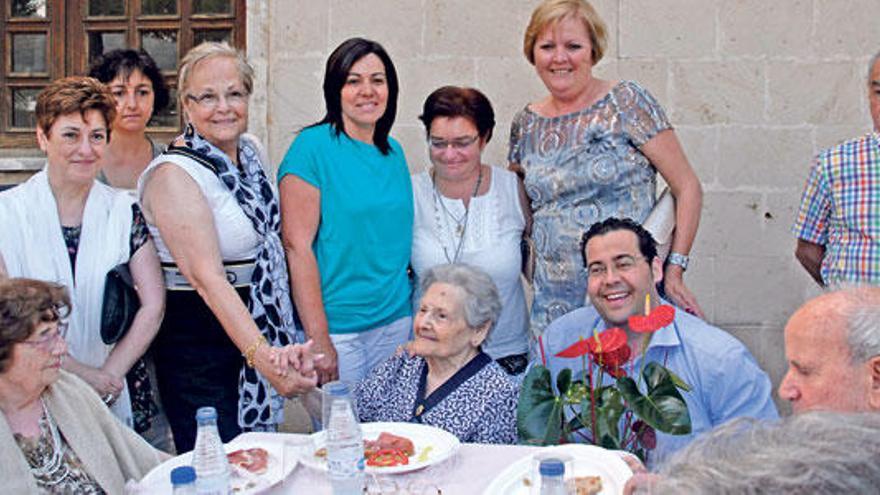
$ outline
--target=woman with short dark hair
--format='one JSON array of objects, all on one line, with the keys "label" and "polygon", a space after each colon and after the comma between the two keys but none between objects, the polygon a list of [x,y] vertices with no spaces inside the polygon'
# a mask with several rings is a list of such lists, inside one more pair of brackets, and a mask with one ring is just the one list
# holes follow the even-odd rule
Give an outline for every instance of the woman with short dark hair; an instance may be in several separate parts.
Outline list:
[{"label": "woman with short dark hair", "polygon": [[431,169],[412,176],[415,211],[411,265],[420,279],[430,267],[446,263],[467,263],[478,266],[490,274],[500,293],[503,308],[495,331],[486,339],[482,349],[511,374],[522,373],[528,362],[528,321],[524,291],[520,276],[522,265],[520,245],[526,225],[524,192],[519,188],[517,178],[512,172],[481,163],[481,153],[491,138],[495,122],[493,109],[487,97],[477,89],[448,86],[435,90],[426,100],[420,118],[425,124]]},{"label": "woman with short dark hair", "polygon": [[284,240],[291,274],[293,296],[306,333],[328,360],[318,368],[321,383],[338,378],[354,382],[364,377],[408,338],[411,330],[411,286],[407,273],[412,232],[412,196],[408,169],[402,147],[388,135],[397,111],[398,77],[390,57],[378,42],[353,37],[336,48],[327,61],[323,86],[327,113],[319,122],[302,130],[286,153],[278,172],[280,187]]},{"label": "woman with short dark hair", "polygon": [[94,62],[88,74],[108,86],[117,104],[117,114],[111,126],[115,138],[107,146],[102,169],[97,180],[117,188],[132,190],[136,188],[137,180],[149,162],[163,151],[163,147],[146,136],[146,128],[151,119],[169,104],[169,91],[154,60],[144,50],[118,49],[106,53]]}]

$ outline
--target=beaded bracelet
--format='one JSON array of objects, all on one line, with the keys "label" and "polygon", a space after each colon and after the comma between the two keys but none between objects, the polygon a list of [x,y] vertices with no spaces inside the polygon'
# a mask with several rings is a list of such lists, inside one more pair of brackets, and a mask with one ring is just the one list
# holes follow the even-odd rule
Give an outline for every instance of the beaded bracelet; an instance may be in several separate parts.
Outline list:
[{"label": "beaded bracelet", "polygon": [[243,354],[246,360],[246,365],[251,368],[255,367],[254,366],[254,359],[256,351],[263,345],[268,344],[264,336],[261,335],[253,341],[247,348]]}]

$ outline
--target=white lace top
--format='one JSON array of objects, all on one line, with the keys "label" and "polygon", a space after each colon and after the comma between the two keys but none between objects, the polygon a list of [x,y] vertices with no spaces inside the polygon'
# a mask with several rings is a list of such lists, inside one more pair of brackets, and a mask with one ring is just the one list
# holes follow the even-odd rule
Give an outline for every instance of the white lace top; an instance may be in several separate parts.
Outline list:
[{"label": "white lace top", "polygon": [[[525,222],[519,199],[515,173],[492,166],[490,177],[490,186],[487,193],[471,199],[466,227],[458,261],[481,268],[489,274],[497,286],[503,307],[498,323],[483,346],[483,350],[494,359],[528,352],[528,322],[524,292],[520,277],[521,269],[520,242]],[[414,224],[411,265],[418,276],[431,267],[454,261],[460,239],[455,218],[462,219],[465,213],[464,203],[460,200],[447,198],[435,193],[429,171],[413,175],[414,213]]]}]

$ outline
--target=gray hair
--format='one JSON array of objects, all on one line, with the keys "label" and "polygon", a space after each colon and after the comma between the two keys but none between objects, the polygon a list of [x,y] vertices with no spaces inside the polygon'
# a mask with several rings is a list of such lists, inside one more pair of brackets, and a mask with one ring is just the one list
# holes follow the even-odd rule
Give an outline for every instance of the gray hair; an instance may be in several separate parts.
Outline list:
[{"label": "gray hair", "polygon": [[848,302],[841,307],[840,312],[847,326],[847,342],[849,346],[852,362],[856,364],[862,363],[873,357],[880,355],[880,288],[867,286],[854,288],[844,289],[841,294]]},{"label": "gray hair", "polygon": [[874,67],[880,59],[880,51],[878,51],[871,59],[869,64],[868,67],[868,82],[870,85],[871,81],[871,75]]},{"label": "gray hair", "polygon": [[438,265],[428,270],[421,279],[420,287],[423,295],[433,283],[444,283],[461,289],[465,294],[462,302],[465,320],[468,326],[475,329],[489,323],[489,332],[493,329],[498,320],[502,306],[497,288],[491,277],[482,270],[471,265],[458,263]]},{"label": "gray hair", "polygon": [[224,42],[203,42],[189,51],[182,59],[178,75],[178,97],[182,105],[183,104],[190,77],[195,66],[205,60],[217,57],[225,57],[232,58],[236,61],[239,74],[246,93],[251,94],[253,90],[254,69],[247,61],[245,54]]},{"label": "gray hair", "polygon": [[659,468],[660,479],[650,489],[650,493],[659,494],[810,494],[817,493],[830,494],[875,493],[880,483],[880,462],[876,461],[880,448],[880,413],[848,413],[815,411],[793,416],[777,422],[763,422],[750,418],[735,420],[707,434],[674,455]]}]

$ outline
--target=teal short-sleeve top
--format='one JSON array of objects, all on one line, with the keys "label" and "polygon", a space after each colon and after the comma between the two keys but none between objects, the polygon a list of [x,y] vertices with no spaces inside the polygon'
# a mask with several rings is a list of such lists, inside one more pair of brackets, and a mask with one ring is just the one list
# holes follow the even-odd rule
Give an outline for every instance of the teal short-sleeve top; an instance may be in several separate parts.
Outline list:
[{"label": "teal short-sleeve top", "polygon": [[293,174],[320,190],[320,220],[313,246],[320,275],[323,303],[331,334],[356,333],[379,327],[411,314],[411,284],[407,272],[411,252],[413,213],[411,182],[405,156],[398,142],[389,137],[390,151],[386,156],[375,146],[349,138],[345,133],[337,133],[329,123],[305,128],[292,143],[280,165],[278,173],[279,182],[288,174]]}]

